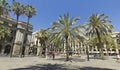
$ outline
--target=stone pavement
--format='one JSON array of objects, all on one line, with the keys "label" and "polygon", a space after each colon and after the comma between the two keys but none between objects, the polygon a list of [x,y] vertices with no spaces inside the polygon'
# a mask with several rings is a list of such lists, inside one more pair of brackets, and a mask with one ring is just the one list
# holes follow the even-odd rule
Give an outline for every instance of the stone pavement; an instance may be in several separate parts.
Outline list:
[{"label": "stone pavement", "polygon": [[67,62],[63,61],[66,59],[62,57],[56,57],[56,59],[54,60],[48,59],[48,60],[44,58],[36,57],[27,57],[23,58],[15,57],[11,58],[7,57],[0,57],[0,70],[120,70],[120,63],[115,61],[117,60],[115,59],[112,57],[111,57],[107,60],[94,59],[90,59],[90,61],[86,61],[86,57],[84,56],[80,56],[82,57],[72,57],[72,62]]}]

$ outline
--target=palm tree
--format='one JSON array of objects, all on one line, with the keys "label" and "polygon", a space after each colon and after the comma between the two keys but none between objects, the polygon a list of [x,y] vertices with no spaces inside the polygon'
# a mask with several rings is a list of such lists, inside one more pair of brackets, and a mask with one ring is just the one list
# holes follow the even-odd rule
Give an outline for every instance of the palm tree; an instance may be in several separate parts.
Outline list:
[{"label": "palm tree", "polygon": [[95,35],[93,35],[90,40],[89,44],[92,49],[93,47],[97,46],[98,42],[97,36]]},{"label": "palm tree", "polygon": [[[101,39],[102,43],[106,45],[105,48],[107,52],[106,54],[109,55],[108,53],[108,49],[113,48],[115,47],[115,43],[110,34],[108,35],[101,35]],[[90,43],[91,48],[97,46],[98,46],[99,42],[99,41],[96,35],[95,35],[91,38]]]},{"label": "palm tree", "polygon": [[42,53],[40,52],[42,51],[40,46],[39,48],[39,40],[40,34],[39,36],[39,31],[38,31],[35,36],[36,40],[35,43],[36,41],[35,45],[37,46],[37,56],[41,55]]},{"label": "palm tree", "polygon": [[[47,58],[48,50],[48,41],[50,34],[46,31],[48,30],[41,29],[43,30],[38,31],[37,36],[36,34],[36,38],[40,41],[39,42],[41,45],[42,50],[39,51],[42,51],[47,54],[46,55]],[[40,53],[41,55],[42,53],[42,52]],[[43,49],[44,49],[45,50],[43,50]],[[44,53],[44,55],[45,55],[45,54]]]},{"label": "palm tree", "polygon": [[[0,26],[0,44],[7,42],[10,42],[10,39],[11,33],[9,29],[2,26]],[[1,49],[2,47],[0,45],[0,52],[1,54]]]},{"label": "palm tree", "polygon": [[59,38],[58,37],[56,34],[52,33],[51,34],[49,38],[49,43],[51,44],[50,51],[54,51],[56,49],[63,49],[62,45],[63,47],[64,45],[64,40],[63,40]]},{"label": "palm tree", "polygon": [[97,35],[98,41],[99,41],[99,45],[98,47],[100,50],[101,56],[103,59],[104,54],[103,56],[103,47],[102,43],[101,34],[104,35],[111,33],[112,31],[113,26],[110,24],[106,24],[111,22],[108,20],[108,16],[106,16],[103,14],[92,14],[92,16],[90,16],[90,17],[87,24],[86,23],[86,28],[87,36],[88,34],[91,38],[93,35]]},{"label": "palm tree", "polygon": [[4,39],[6,37],[10,36],[10,30],[2,26],[0,26],[0,40]]},{"label": "palm tree", "polygon": [[[24,12],[25,8],[24,5],[22,5],[18,2],[13,1],[13,4],[12,9],[14,13],[16,16],[17,21],[16,24],[16,28],[15,26],[17,32],[18,20],[19,22],[19,17],[24,14],[25,10]],[[10,57],[12,57],[12,54],[13,50],[12,52],[13,48],[15,39],[15,37],[13,37],[12,45],[10,53]],[[15,34],[14,36],[16,36],[16,31]]]},{"label": "palm tree", "polygon": [[9,5],[6,1],[7,0],[0,0],[0,16],[3,15],[7,16],[10,10],[10,6]]},{"label": "palm tree", "polygon": [[54,34],[58,37],[57,38],[61,39],[61,41],[65,41],[65,46],[66,44],[65,48],[66,46],[66,61],[67,61],[71,60],[69,58],[69,47],[70,47],[68,42],[76,37],[76,35],[79,35],[80,33],[80,26],[76,25],[76,24],[79,19],[80,18],[74,18],[70,19],[69,16],[68,12],[67,14],[64,15],[64,17],[61,16],[60,15],[58,20],[60,21],[54,22],[53,21],[52,27],[51,25],[50,30],[53,30],[50,32]]},{"label": "palm tree", "polygon": [[24,35],[23,39],[23,43],[21,47],[21,50],[20,57],[22,57],[22,54],[23,46],[25,46],[27,38],[27,32],[29,31],[28,28],[29,22],[32,17],[36,14],[36,12],[35,7],[34,9],[31,5],[27,5],[26,7],[25,5],[25,14],[28,18],[27,25]]},{"label": "palm tree", "polygon": [[36,10],[32,5],[28,5],[24,8],[26,8],[25,13],[25,14],[28,18],[28,22],[27,20],[28,24],[29,24],[30,19],[35,15],[36,15]]},{"label": "palm tree", "polygon": [[111,35],[105,35],[105,37],[104,35],[102,39],[103,41],[106,45],[107,56],[109,56],[108,50],[111,48],[117,48],[115,47],[116,45],[116,44]]},{"label": "palm tree", "polygon": [[19,2],[15,2],[14,0],[13,4],[12,9],[15,15],[16,15],[17,23],[16,25],[18,25],[19,17],[25,13],[25,8],[23,4],[22,6]]}]

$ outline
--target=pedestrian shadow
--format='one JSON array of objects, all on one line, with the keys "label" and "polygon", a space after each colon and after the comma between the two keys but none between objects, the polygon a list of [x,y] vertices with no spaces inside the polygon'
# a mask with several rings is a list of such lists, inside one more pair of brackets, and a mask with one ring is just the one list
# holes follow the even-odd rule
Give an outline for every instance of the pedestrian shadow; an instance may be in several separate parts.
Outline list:
[{"label": "pedestrian shadow", "polygon": [[103,68],[93,67],[82,67],[77,70],[117,70],[115,69]]}]

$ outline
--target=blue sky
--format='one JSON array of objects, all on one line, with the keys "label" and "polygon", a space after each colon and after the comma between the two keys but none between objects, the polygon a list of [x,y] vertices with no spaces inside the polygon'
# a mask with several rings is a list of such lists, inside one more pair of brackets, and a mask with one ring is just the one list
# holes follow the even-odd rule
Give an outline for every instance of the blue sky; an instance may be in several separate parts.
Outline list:
[{"label": "blue sky", "polygon": [[[71,18],[72,17],[80,17],[80,19],[78,23],[80,24],[84,24],[86,21],[87,23],[87,21],[91,14],[97,13],[100,14],[104,13],[107,16],[109,16],[109,20],[113,21],[110,23],[114,25],[114,27],[113,31],[119,31],[120,29],[120,0],[15,0],[21,3],[27,5],[25,4],[30,4],[34,6],[32,7],[35,7],[37,11],[37,15],[33,16],[33,17],[30,21],[30,22],[33,26],[33,31],[39,30],[40,29],[44,29],[50,27],[50,26],[53,21],[57,21],[58,20],[58,16],[61,15],[65,14],[65,13],[69,12]],[[25,16],[21,16],[20,19],[20,20],[25,21],[27,20]],[[6,1],[10,2],[13,0],[8,0]],[[14,19],[16,17],[12,15]]]}]

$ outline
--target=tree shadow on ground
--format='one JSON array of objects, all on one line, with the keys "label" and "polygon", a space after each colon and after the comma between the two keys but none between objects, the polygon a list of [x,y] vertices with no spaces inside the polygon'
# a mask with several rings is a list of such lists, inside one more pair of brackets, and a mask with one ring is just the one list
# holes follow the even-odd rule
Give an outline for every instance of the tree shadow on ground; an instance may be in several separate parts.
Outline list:
[{"label": "tree shadow on ground", "polygon": [[68,66],[64,64],[38,64],[34,66],[25,67],[27,68],[22,68],[10,69],[11,70],[116,70],[114,69],[105,68],[91,67],[83,67],[79,68],[79,66]]},{"label": "tree shadow on ground", "polygon": [[37,65],[24,68],[23,68],[9,69],[12,70],[77,70],[75,69],[69,69],[69,67],[67,67],[63,64],[44,64],[46,65],[41,64],[37,64]]},{"label": "tree shadow on ground", "polygon": [[103,68],[93,67],[82,67],[77,70],[117,70],[115,69]]}]

